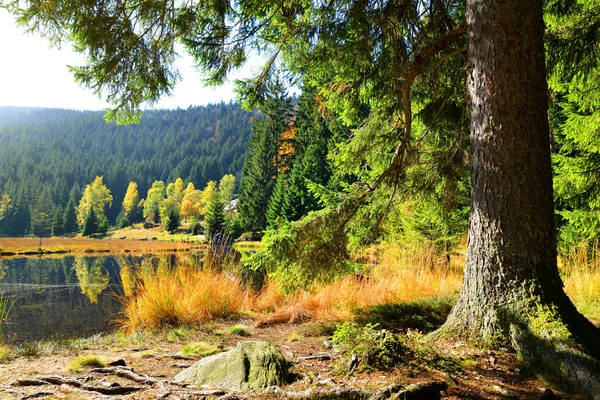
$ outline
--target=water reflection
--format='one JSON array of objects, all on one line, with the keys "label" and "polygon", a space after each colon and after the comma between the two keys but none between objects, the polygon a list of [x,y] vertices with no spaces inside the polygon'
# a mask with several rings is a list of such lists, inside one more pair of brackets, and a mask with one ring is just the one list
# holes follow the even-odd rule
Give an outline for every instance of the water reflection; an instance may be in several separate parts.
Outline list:
[{"label": "water reflection", "polygon": [[15,302],[7,320],[3,324],[4,339],[9,342],[50,338],[85,336],[108,330],[114,315],[120,311],[120,304],[115,295],[121,291],[118,263],[111,257],[67,257],[59,259],[49,258],[28,258],[3,260],[0,269],[0,292]]},{"label": "water reflection", "polygon": [[98,303],[98,297],[108,286],[110,281],[110,277],[103,267],[107,257],[88,258],[90,257],[76,257],[74,262],[76,274],[79,281],[81,292],[89,298],[90,302],[94,304]]},{"label": "water reflection", "polygon": [[179,263],[190,265],[200,265],[202,255],[198,253],[179,253],[175,255],[153,255],[122,257],[115,258],[111,256],[95,257],[31,258],[0,259],[0,295],[14,303],[7,320],[2,323],[4,341],[16,342],[54,338],[85,337],[114,328],[113,322],[120,312],[122,306],[119,296],[132,296],[135,292],[137,269],[151,269],[160,273],[168,270]]}]

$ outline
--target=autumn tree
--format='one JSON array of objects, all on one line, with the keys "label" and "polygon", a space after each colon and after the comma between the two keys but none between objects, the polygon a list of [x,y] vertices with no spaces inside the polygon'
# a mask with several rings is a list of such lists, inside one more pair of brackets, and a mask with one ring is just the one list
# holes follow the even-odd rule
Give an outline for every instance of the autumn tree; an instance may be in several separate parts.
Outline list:
[{"label": "autumn tree", "polygon": [[219,182],[218,188],[221,204],[228,205],[233,199],[236,186],[236,179],[234,175],[230,174],[225,174]]},{"label": "autumn tree", "polygon": [[154,181],[151,188],[149,189],[146,197],[143,204],[143,216],[145,219],[147,221],[156,223],[159,222],[160,212],[160,205],[164,198],[165,194],[165,186],[163,181]]},{"label": "autumn tree", "polygon": [[160,218],[162,224],[169,232],[173,232],[180,224],[180,212],[182,201],[184,196],[183,181],[179,177],[176,182],[168,184],[166,191],[168,196],[163,200],[162,200],[159,206]]},{"label": "autumn tree", "polygon": [[127,189],[122,205],[122,209],[118,226],[122,227],[129,226],[135,222],[135,217],[137,213],[137,208],[140,200],[139,198],[138,185],[134,182],[130,182]]},{"label": "autumn tree", "polygon": [[[3,194],[0,200],[0,222],[4,221],[6,224],[6,217],[7,213],[11,210],[12,206],[12,199],[7,194]],[[5,228],[6,230],[6,226],[5,224]]]},{"label": "autumn tree", "polygon": [[196,189],[193,183],[190,182],[184,191],[183,198],[181,205],[180,212],[181,216],[185,219],[192,217],[197,217],[201,215],[202,205],[202,191]]},{"label": "autumn tree", "polygon": [[108,227],[108,221],[105,212],[105,208],[107,205],[111,207],[113,198],[109,190],[103,183],[103,178],[98,175],[92,183],[86,186],[79,204],[77,212],[78,223],[83,227],[86,219],[91,210],[94,209],[94,216],[97,220],[98,232],[104,232]]}]

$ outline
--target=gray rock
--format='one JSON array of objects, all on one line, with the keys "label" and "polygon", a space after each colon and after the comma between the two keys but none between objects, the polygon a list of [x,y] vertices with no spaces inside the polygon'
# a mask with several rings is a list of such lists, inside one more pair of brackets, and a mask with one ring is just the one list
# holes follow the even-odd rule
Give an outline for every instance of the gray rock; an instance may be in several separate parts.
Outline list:
[{"label": "gray rock", "polygon": [[235,391],[242,391],[250,389],[260,389],[272,386],[279,386],[287,382],[288,376],[288,363],[278,349],[266,342],[256,341],[239,342],[237,347],[229,351],[204,358],[176,375],[175,380],[197,385],[203,385]]}]

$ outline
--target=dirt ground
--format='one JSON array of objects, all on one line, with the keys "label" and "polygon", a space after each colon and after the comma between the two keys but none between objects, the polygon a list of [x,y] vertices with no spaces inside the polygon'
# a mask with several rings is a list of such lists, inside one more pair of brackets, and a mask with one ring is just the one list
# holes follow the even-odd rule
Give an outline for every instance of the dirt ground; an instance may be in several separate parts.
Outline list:
[{"label": "dirt ground", "polygon": [[[361,372],[346,376],[337,372],[335,355],[328,345],[331,341],[328,336],[307,336],[307,325],[291,325],[287,324],[262,328],[250,328],[250,336],[242,337],[226,334],[215,335],[217,327],[192,333],[185,337],[168,340],[165,334],[155,335],[143,341],[119,344],[98,342],[82,349],[53,351],[51,355],[44,355],[27,358],[22,356],[0,364],[0,399],[54,398],[61,399],[92,399],[111,398],[136,399],[183,399],[218,398],[218,395],[206,396],[205,388],[183,387],[172,383],[174,376],[184,368],[195,361],[190,359],[180,359],[177,355],[183,344],[196,341],[203,341],[229,348],[244,340],[264,340],[278,347],[288,361],[294,363],[290,371],[296,380],[282,388],[290,392],[299,392],[311,388],[315,390],[342,386],[372,392],[394,382],[402,385],[439,379],[448,383],[447,399],[540,399],[548,387],[540,380],[523,370],[513,355],[507,352],[495,352],[472,349],[461,343],[438,343],[439,351],[444,355],[458,362],[460,368],[451,372],[437,370],[416,360],[403,367],[385,371]],[[67,371],[66,367],[74,358],[84,355],[100,355],[108,362],[121,360],[136,373],[147,375],[154,383],[148,382],[144,384],[111,374],[92,372],[89,368],[77,373]],[[68,384],[24,386],[17,385],[19,380],[29,379],[33,380],[50,376],[56,376],[94,387],[141,386],[141,390],[121,396],[104,395]],[[261,391],[237,393],[237,398],[260,399],[278,397]],[[585,398],[564,393],[552,387],[557,397],[550,398],[579,399]],[[316,354],[332,355],[333,359],[303,359]],[[252,321],[243,321],[250,326]]]}]

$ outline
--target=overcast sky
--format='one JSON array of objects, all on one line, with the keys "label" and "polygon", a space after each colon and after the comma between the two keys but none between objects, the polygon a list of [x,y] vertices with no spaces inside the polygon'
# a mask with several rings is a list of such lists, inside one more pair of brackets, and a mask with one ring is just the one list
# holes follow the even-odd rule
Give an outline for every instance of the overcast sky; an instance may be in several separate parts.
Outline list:
[{"label": "overcast sky", "polygon": [[[0,9],[0,106],[21,106],[63,108],[86,110],[100,110],[108,106],[105,102],[97,98],[91,91],[76,84],[66,65],[82,65],[83,57],[71,51],[69,44],[63,45],[62,49],[51,48],[48,40],[37,35],[27,34],[14,24],[14,17],[5,10]],[[201,105],[234,99],[233,84],[227,84],[218,88],[207,88],[202,85],[199,74],[195,71],[191,58],[184,54],[177,62],[177,66],[184,79],[177,84],[171,97],[164,97],[155,108],[186,108],[191,105]],[[260,63],[259,57],[254,57],[244,69],[233,77],[250,77]]]}]

